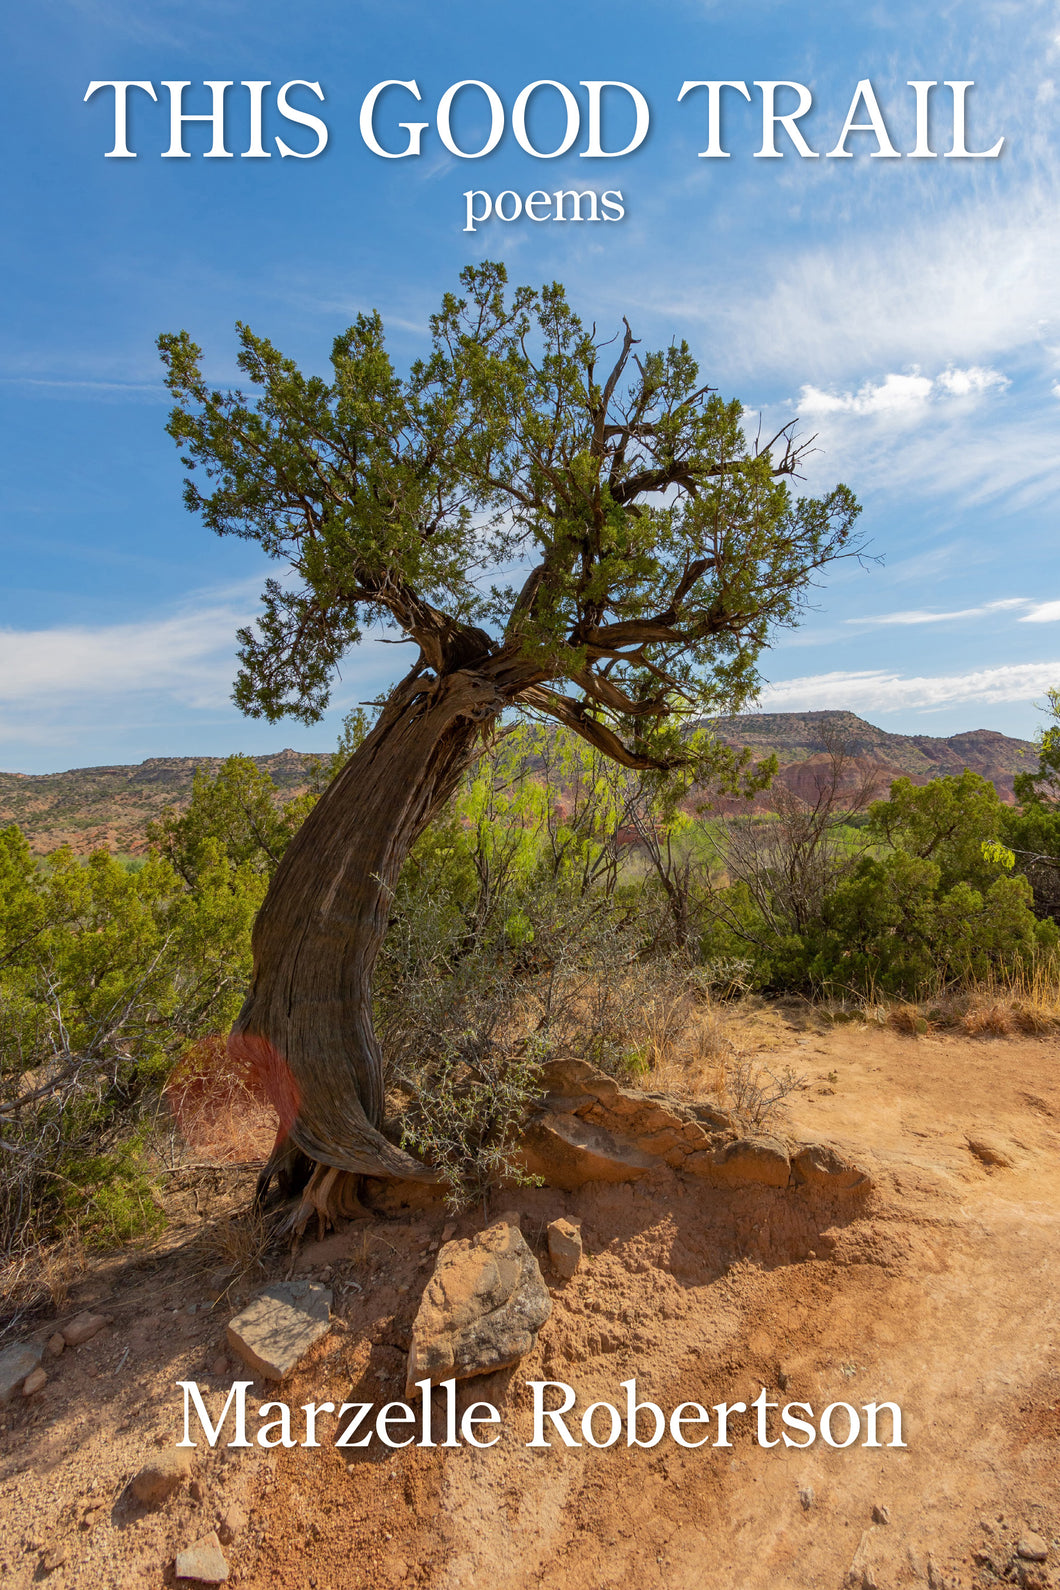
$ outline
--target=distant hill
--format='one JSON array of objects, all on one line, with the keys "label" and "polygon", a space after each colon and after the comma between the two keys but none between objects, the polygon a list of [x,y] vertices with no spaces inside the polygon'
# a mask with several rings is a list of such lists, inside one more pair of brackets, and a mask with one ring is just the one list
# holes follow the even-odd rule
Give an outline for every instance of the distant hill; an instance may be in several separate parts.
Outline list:
[{"label": "distant hill", "polygon": [[897,734],[877,728],[850,711],[831,711],[747,714],[715,722],[715,733],[728,743],[750,747],[757,758],[776,753],[784,781],[798,790],[832,745],[841,745],[847,753],[878,769],[881,787],[903,774],[919,784],[934,778],[970,770],[991,781],[1004,801],[1013,801],[1013,775],[1038,764],[1035,744],[990,730],[972,730],[945,737]]},{"label": "distant hill", "polygon": [[[43,775],[0,773],[0,825],[16,822],[28,839],[35,854],[44,854],[67,842],[79,854],[103,846],[114,852],[136,855],[145,849],[145,827],[169,806],[183,806],[190,797],[194,772],[198,768],[215,775],[224,760],[218,757],[183,758],[153,758],[136,765],[101,766]],[[309,784],[317,757],[286,750],[252,759],[269,773],[285,800],[304,790]]]},{"label": "distant hill", "polygon": [[[895,734],[879,729],[848,711],[749,714],[717,721],[714,731],[728,743],[749,746],[757,758],[776,753],[784,782],[797,790],[811,789],[827,745],[841,743],[848,753],[864,760],[877,772],[882,793],[890,779],[905,774],[918,783],[968,768],[992,781],[1004,800],[1012,800],[1013,774],[1037,762],[1034,744],[985,729],[944,737]],[[104,766],[43,775],[0,773],[0,825],[17,822],[38,855],[68,843],[80,854],[102,845],[115,852],[135,855],[143,851],[145,826],[169,805],[181,806],[188,800],[196,767],[215,774],[223,762],[218,757],[153,758],[135,766]],[[288,750],[252,759],[270,774],[285,800],[307,788],[318,757]]]}]

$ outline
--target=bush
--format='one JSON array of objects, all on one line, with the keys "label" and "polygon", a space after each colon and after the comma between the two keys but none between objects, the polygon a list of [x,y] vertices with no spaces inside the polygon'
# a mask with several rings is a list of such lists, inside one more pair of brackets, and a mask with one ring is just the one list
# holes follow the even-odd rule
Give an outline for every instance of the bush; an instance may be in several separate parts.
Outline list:
[{"label": "bush", "polygon": [[158,1212],[144,1193],[144,1160],[137,1125],[152,1108],[176,1059],[189,1043],[232,1023],[250,973],[250,930],[266,881],[250,863],[233,864],[215,839],[201,839],[192,886],[165,860],[155,854],[134,872],[100,849],[82,862],[65,847],[36,865],[18,828],[0,831],[0,1244],[5,1256],[72,1222],[104,1239],[154,1225]]}]

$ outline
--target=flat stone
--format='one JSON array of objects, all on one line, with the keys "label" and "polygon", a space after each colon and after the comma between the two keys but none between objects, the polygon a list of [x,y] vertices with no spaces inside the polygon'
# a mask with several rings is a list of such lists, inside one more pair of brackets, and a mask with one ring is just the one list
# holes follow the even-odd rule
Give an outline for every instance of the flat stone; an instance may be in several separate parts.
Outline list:
[{"label": "flat stone", "polygon": [[22,1387],[22,1396],[30,1396],[42,1389],[47,1382],[48,1377],[43,1368],[38,1366],[26,1378]]},{"label": "flat stone", "polygon": [[193,1471],[193,1451],[188,1448],[170,1448],[147,1461],[132,1480],[130,1488],[137,1499],[152,1509],[161,1506],[168,1497],[176,1492]]},{"label": "flat stone", "polygon": [[566,1279],[573,1277],[579,1266],[583,1252],[581,1233],[577,1225],[564,1218],[558,1218],[550,1223],[547,1229],[549,1254],[552,1265],[559,1275]]},{"label": "flat stone", "polygon": [[425,1379],[435,1384],[451,1378],[462,1379],[510,1367],[534,1347],[538,1331],[551,1314],[551,1301],[535,1258],[518,1228],[501,1220],[471,1238],[450,1242],[441,1249],[432,1278],[426,1287],[413,1328],[408,1360],[406,1395],[411,1397],[417,1383]]},{"label": "flat stone", "polygon": [[64,1327],[61,1334],[67,1347],[73,1347],[85,1344],[109,1324],[107,1316],[87,1312],[81,1314]]},{"label": "flat stone", "polygon": [[43,1354],[43,1345],[38,1342],[14,1344],[0,1352],[0,1403],[6,1403],[20,1391],[25,1380],[40,1365]]},{"label": "flat stone", "polygon": [[1048,1556],[1048,1545],[1044,1538],[1036,1533],[1026,1532],[1020,1538],[1016,1548],[1016,1555],[1023,1560],[1033,1562],[1045,1562]]},{"label": "flat stone", "polygon": [[216,1532],[211,1531],[189,1548],[177,1554],[175,1568],[176,1578],[211,1584],[223,1583],[228,1579],[229,1567],[221,1549],[221,1545]]},{"label": "flat stone", "polygon": [[277,1282],[267,1288],[228,1324],[226,1335],[229,1345],[249,1368],[268,1379],[280,1381],[292,1370],[314,1344],[330,1330],[332,1291],[321,1284],[307,1281]]}]

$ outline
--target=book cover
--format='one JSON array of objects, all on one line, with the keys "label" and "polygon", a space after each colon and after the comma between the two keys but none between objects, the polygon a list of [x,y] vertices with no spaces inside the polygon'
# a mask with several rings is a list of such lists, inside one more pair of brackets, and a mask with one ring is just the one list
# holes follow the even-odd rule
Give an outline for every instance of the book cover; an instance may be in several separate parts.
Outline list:
[{"label": "book cover", "polygon": [[2,1573],[14,1586],[555,1587],[972,1587],[1060,1584],[1056,1335],[1057,1139],[1058,574],[1055,546],[1057,17],[1048,5],[720,7],[712,1],[514,6],[44,0],[5,19],[7,222],[4,319],[5,571],[0,607],[0,1217],[4,1246]]}]

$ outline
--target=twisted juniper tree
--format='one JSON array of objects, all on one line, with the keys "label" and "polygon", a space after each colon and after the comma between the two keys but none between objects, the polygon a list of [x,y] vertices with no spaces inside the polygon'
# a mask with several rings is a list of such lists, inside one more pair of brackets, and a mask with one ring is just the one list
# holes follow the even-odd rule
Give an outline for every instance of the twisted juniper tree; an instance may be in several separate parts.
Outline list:
[{"label": "twisted juniper tree", "polygon": [[338,663],[379,619],[417,648],[412,667],[391,692],[373,728],[287,848],[254,928],[254,979],[230,1039],[230,1054],[261,1078],[280,1114],[280,1132],[261,1184],[303,1191],[303,1207],[341,1209],[357,1175],[431,1176],[382,1134],[382,1062],[372,1026],[371,977],[398,872],[415,838],[448,798],[496,720],[511,708],[554,719],[629,768],[666,769],[683,759],[682,725],[689,717],[737,712],[757,688],[756,661],[775,627],[793,623],[818,570],[852,551],[857,502],[842,484],[823,497],[794,499],[788,485],[805,449],[789,424],[765,446],[748,444],[740,407],[704,385],[686,343],[642,354],[628,326],[605,343],[573,313],[560,286],[509,291],[504,266],[489,263],[463,271],[461,296],[447,294],[430,324],[431,351],[402,376],[388,359],[379,315],[363,315],[333,343],[330,380],[308,375],[241,324],[239,365],[258,395],[211,389],[200,371],[200,351],[185,332],[159,338],[175,405],[168,426],[190,469],[185,501],[214,531],[255,540],[285,568],[286,582],[268,580],[256,626],[241,631],[236,703],[253,717],[320,719]]}]

